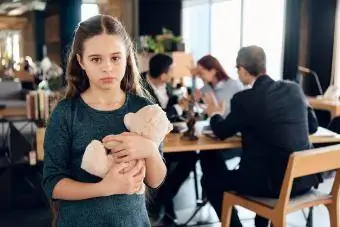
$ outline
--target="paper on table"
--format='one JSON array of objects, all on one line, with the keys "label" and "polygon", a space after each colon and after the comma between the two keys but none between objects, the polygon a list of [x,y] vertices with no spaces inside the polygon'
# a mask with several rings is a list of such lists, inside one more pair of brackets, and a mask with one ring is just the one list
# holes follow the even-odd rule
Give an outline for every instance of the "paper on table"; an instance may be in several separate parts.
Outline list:
[{"label": "paper on table", "polygon": [[334,137],[338,135],[338,134],[334,132],[322,127],[318,127],[317,131],[313,134],[313,136],[322,137]]},{"label": "paper on table", "polygon": [[[210,126],[211,125],[206,125],[208,126],[204,126],[201,132],[202,134],[207,135],[214,136],[214,134]],[[234,135],[240,137],[242,136],[241,132],[238,132]]]},{"label": "paper on table", "polygon": [[[313,136],[320,137],[334,137],[338,135],[338,134],[334,132],[322,127],[318,127],[317,132],[314,133]],[[213,135],[213,133],[210,127],[211,126],[205,126],[202,131],[202,134],[209,135]],[[241,136],[241,133],[239,132],[235,135],[237,136]]]}]

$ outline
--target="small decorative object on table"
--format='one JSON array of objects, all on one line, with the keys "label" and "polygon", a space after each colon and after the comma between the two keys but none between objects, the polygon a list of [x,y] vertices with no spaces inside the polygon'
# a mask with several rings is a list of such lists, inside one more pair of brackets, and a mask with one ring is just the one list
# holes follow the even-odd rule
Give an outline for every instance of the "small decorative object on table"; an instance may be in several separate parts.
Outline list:
[{"label": "small decorative object on table", "polygon": [[181,137],[182,140],[187,140],[191,141],[198,140],[198,138],[196,135],[196,130],[195,126],[196,122],[196,116],[194,111],[195,101],[193,95],[190,93],[192,92],[187,92],[191,94],[188,95],[189,101],[189,106],[187,116],[187,125],[188,129]]},{"label": "small decorative object on table", "polygon": [[54,62],[53,62],[47,57],[45,57],[40,63],[40,68],[42,75],[42,81],[38,84],[38,88],[42,90],[50,90],[55,91],[59,90],[63,88],[63,78],[62,80],[63,71],[61,67]]}]

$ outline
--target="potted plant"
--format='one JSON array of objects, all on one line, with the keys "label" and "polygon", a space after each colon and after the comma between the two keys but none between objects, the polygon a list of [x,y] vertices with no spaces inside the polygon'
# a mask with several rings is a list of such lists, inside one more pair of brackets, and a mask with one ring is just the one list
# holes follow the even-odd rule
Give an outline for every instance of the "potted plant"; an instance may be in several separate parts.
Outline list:
[{"label": "potted plant", "polygon": [[181,36],[175,36],[171,30],[164,28],[162,30],[162,34],[158,35],[154,38],[151,36],[145,36],[141,37],[141,45],[143,50],[147,49],[151,52],[160,53],[178,51],[184,51],[184,45],[183,40]]}]

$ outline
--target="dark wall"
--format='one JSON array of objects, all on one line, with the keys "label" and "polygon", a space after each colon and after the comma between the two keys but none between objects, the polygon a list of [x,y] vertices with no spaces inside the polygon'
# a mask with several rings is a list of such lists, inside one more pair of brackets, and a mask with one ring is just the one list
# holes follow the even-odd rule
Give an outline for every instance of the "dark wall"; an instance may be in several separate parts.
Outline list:
[{"label": "dark wall", "polygon": [[67,54],[72,43],[73,35],[76,27],[80,21],[81,19],[81,8],[82,0],[69,0],[67,1],[59,1],[60,15],[60,43],[61,59],[62,67],[65,69],[66,62],[67,58]]},{"label": "dark wall", "polygon": [[297,70],[299,58],[299,53],[300,31],[300,24],[301,14],[300,16],[301,8],[301,1],[291,0],[286,0],[285,31],[284,55],[283,74],[283,79],[293,80],[296,81],[297,79]]},{"label": "dark wall", "polygon": [[[307,66],[318,74],[323,90],[325,91],[329,85],[331,76],[332,69],[333,47],[334,42],[335,20],[335,14],[336,10],[337,0],[325,0],[321,1],[315,0],[309,0],[308,3],[308,45]],[[314,95],[318,94],[315,82],[312,77],[307,77],[305,85],[305,89],[306,93],[310,95]]]},{"label": "dark wall", "polygon": [[43,55],[43,49],[45,42],[45,17],[44,12],[40,11],[35,11],[34,13],[35,25],[34,30],[35,34],[36,50],[36,60],[41,61],[44,56]]},{"label": "dark wall", "polygon": [[[284,48],[284,55],[283,78],[298,81],[299,79],[297,68],[300,63],[318,74],[323,90],[324,92],[329,85],[331,76],[334,38],[335,20],[335,13],[337,0],[325,0],[321,1],[317,0],[303,0],[299,1],[293,0],[287,0],[286,7],[285,41]],[[303,79],[303,87],[306,94],[312,96],[320,95],[318,91],[315,79],[313,76],[305,76]],[[303,39],[301,39],[300,35],[304,35]],[[299,23],[302,21],[307,23]],[[302,58],[304,62],[300,62]]]},{"label": "dark wall", "polygon": [[156,35],[161,33],[163,27],[172,30],[175,35],[181,35],[181,9],[182,5],[181,0],[139,0],[139,35]]}]

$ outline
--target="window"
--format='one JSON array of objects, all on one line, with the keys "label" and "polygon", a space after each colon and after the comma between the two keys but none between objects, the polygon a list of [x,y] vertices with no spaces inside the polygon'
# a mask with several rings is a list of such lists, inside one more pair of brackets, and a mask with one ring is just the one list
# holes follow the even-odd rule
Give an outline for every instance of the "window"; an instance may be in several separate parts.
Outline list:
[{"label": "window", "polygon": [[243,17],[243,33],[242,46],[255,45],[261,46],[264,50],[266,54],[267,66],[267,72],[274,80],[282,79],[283,55],[284,28],[285,10],[285,0],[248,0],[244,0]]},{"label": "window", "polygon": [[7,57],[15,62],[19,62],[20,60],[20,32],[18,31],[10,31],[5,34],[5,51],[4,49],[5,54]]},{"label": "window", "polygon": [[8,56],[12,59],[13,57],[13,47],[12,49],[13,45],[12,42],[12,38],[11,36],[7,36],[6,39],[6,48],[5,50]]},{"label": "window", "polygon": [[[185,0],[183,3],[182,27],[184,40],[189,52],[193,53],[195,59],[198,59],[209,52],[218,59],[231,77],[237,78],[237,71],[235,68],[235,63],[238,50],[243,46],[253,45],[257,45],[262,47],[266,53],[267,59],[267,72],[273,79],[277,80],[282,78],[284,29],[285,9],[285,0],[211,0],[207,1],[191,0]],[[204,8],[204,12],[199,10]]]},{"label": "window", "polygon": [[99,8],[97,4],[83,3],[81,6],[81,21],[83,21],[89,18],[98,14],[99,14]]},{"label": "window", "polygon": [[20,36],[19,33],[14,33],[12,37],[13,49],[13,59],[15,62],[19,62],[20,60],[20,45],[19,40]]},{"label": "window", "polygon": [[189,0],[183,1],[182,18],[182,34],[186,47],[186,51],[192,54],[195,60],[197,60],[210,52],[210,8],[208,0]]},{"label": "window", "polygon": [[233,78],[238,78],[237,71],[235,67],[236,63],[236,59],[238,51],[241,45],[241,14],[242,16],[241,7],[241,1],[237,0],[233,0],[231,1],[221,1],[213,2],[212,7],[211,34],[211,54],[217,58],[221,63],[224,67],[229,76]]},{"label": "window", "polygon": [[[182,34],[185,45],[186,52],[191,53],[195,61],[196,61],[203,56],[210,53],[210,7],[209,0],[183,0],[182,19]],[[196,78],[194,87],[199,88],[203,87],[203,82],[200,78]],[[191,86],[189,81],[185,81],[186,86]]]}]

